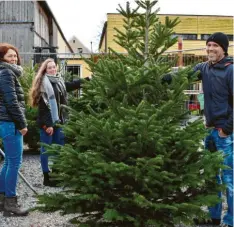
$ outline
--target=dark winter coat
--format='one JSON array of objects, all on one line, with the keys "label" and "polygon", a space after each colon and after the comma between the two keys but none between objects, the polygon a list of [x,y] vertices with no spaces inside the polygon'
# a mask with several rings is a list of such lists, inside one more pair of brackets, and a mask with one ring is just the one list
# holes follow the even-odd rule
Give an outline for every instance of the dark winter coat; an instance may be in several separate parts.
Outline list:
[{"label": "dark winter coat", "polygon": [[[38,118],[37,120],[39,127],[43,127],[45,126],[46,128],[55,126],[53,124],[51,113],[49,108],[48,105],[46,105],[42,97],[41,97],[39,101],[38,108]],[[76,81],[69,82],[65,82],[66,90],[68,92],[78,89],[81,87],[81,80],[74,80]],[[55,83],[51,83],[53,88],[56,100],[58,104],[63,104],[61,101],[66,97],[62,97],[62,95],[57,86]],[[59,117],[60,118],[60,122],[62,125],[65,121],[64,117],[61,113]],[[59,102],[60,100],[60,103]]]},{"label": "dark winter coat", "polygon": [[206,123],[208,127],[222,128],[223,132],[227,135],[233,133],[233,58],[226,57],[219,62],[213,65],[208,62],[201,63],[196,65],[194,69],[196,71],[200,71],[199,77],[202,81],[203,85],[204,99],[204,111],[206,119]]},{"label": "dark winter coat", "polygon": [[26,127],[27,127],[27,125],[25,117],[25,103],[23,90],[17,77],[16,73],[13,72],[10,68],[3,66],[0,61],[0,121],[14,122],[16,126],[16,128],[20,130]]}]

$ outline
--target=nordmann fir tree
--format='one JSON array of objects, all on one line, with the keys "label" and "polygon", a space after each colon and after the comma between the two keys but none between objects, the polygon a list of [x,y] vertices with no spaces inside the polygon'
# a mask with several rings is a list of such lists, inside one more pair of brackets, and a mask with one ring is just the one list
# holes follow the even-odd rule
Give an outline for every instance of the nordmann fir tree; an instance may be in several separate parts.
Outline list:
[{"label": "nordmann fir tree", "polygon": [[202,141],[206,133],[200,120],[181,128],[181,121],[187,112],[184,108],[185,95],[183,93],[190,83],[187,76],[189,69],[180,70],[172,79],[170,83],[165,80],[165,76],[170,70],[173,63],[166,60],[165,51],[178,41],[173,36],[173,29],[178,23],[178,19],[170,20],[167,16],[164,23],[160,22],[154,9],[157,1],[143,1],[137,1],[137,8],[132,10],[127,2],[125,11],[120,5],[119,10],[124,19],[124,30],[117,30],[116,42],[126,50],[128,54],[120,54],[111,49],[108,56],[100,57],[98,62],[88,61],[93,75],[92,80],[84,85],[82,98],[76,102],[76,110],[71,111],[69,123],[64,127],[66,136],[73,139],[73,143],[63,147],[55,146],[50,147],[50,152],[55,152],[59,149],[54,167],[58,170],[57,178],[61,181],[62,191],[55,194],[46,194],[39,197],[40,209],[46,211],[52,211],[61,210],[63,214],[76,213],[79,217],[72,220],[76,223],[84,223],[78,226],[155,226],[159,227],[174,226],[179,223],[189,224],[194,217],[202,218],[208,217],[207,213],[201,209],[202,206],[213,205],[218,201],[217,194],[219,187],[216,183],[214,173],[218,172],[222,158],[218,154],[203,150]]}]

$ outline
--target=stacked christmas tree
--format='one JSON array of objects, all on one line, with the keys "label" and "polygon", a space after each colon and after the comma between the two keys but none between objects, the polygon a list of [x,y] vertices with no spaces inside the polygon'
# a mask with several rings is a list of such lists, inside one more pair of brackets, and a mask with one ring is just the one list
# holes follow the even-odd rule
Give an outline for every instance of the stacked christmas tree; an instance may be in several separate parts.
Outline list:
[{"label": "stacked christmas tree", "polygon": [[76,213],[79,218],[75,219],[77,223],[82,222],[84,226],[174,226],[179,223],[189,224],[195,218],[208,217],[202,206],[213,205],[218,201],[217,194],[219,188],[214,177],[221,166],[222,157],[203,149],[202,141],[206,134],[203,124],[198,120],[184,127],[180,127],[187,110],[184,107],[185,96],[183,92],[189,85],[188,75],[189,69],[180,70],[175,75],[165,76],[170,72],[173,62],[169,62],[165,54],[166,50],[177,42],[177,38],[173,36],[173,28],[179,23],[178,19],[172,20],[166,17],[165,23],[159,22],[157,15],[158,10],[154,11],[157,1],[137,1],[137,8],[132,10],[128,2],[124,10],[120,5],[119,10],[124,19],[124,30],[117,30],[116,42],[127,51],[126,55],[120,54],[111,49],[108,55],[100,56],[98,62],[88,61],[93,75],[92,80],[86,83],[83,89],[83,95],[75,104],[75,109],[71,111],[69,123],[64,127],[66,136],[72,141],[63,147],[52,146],[49,152],[55,152],[59,149],[55,165],[58,171],[57,177],[61,182],[63,189],[60,193],[40,196],[39,201],[43,206],[39,208],[45,211],[61,210],[63,214]]}]

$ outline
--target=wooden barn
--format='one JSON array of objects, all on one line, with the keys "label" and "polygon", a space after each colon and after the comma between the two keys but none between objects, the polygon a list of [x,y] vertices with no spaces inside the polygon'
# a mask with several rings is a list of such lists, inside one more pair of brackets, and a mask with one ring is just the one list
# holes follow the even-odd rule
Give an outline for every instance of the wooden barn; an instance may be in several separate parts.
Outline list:
[{"label": "wooden barn", "polygon": [[46,1],[17,1],[9,0],[7,1],[0,1],[0,42],[7,42],[17,47],[20,51],[23,63],[30,63],[32,59],[35,64],[41,61],[43,57],[40,56],[40,53],[47,53],[47,55],[41,55],[45,57],[51,56],[56,58],[56,55],[49,54],[52,53],[59,52],[59,45],[66,49],[66,52],[74,53],[66,39],[58,23]]}]

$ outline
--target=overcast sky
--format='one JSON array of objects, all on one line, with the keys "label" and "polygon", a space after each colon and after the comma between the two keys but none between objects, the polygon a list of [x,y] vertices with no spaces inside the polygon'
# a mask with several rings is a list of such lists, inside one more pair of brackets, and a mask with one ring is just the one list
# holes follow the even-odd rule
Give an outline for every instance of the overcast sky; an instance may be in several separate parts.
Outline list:
[{"label": "overcast sky", "polygon": [[[106,17],[107,13],[117,13],[118,4],[124,7],[126,4],[127,0],[60,0],[62,1],[54,0],[47,0],[50,7],[66,38],[68,40],[74,35],[88,48],[90,49],[92,41],[93,47],[93,51],[97,50],[104,22],[106,21]],[[160,9],[159,14],[184,14],[207,15],[220,15],[233,16],[234,14],[233,8],[234,4],[234,0],[165,0],[159,0],[157,5]],[[134,0],[129,0],[130,4],[134,4]]]}]

